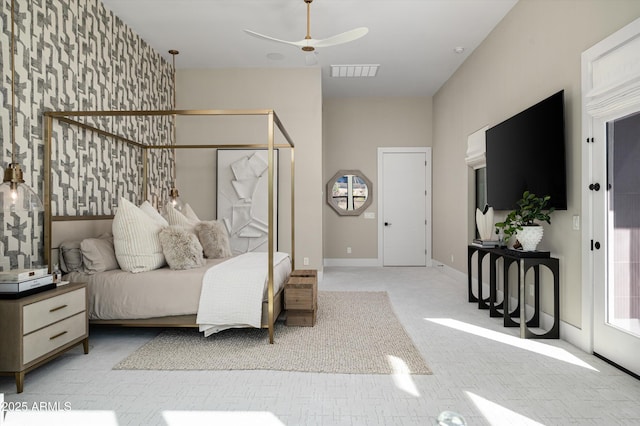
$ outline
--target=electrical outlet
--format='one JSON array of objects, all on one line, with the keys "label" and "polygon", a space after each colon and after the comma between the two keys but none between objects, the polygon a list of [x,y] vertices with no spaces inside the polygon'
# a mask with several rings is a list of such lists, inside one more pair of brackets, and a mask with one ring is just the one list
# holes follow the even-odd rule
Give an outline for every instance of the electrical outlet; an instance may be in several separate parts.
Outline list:
[{"label": "electrical outlet", "polygon": [[351,254],[352,253],[352,249],[351,247],[347,247],[346,250],[347,254]]},{"label": "electrical outlet", "polygon": [[303,260],[303,265],[308,266],[309,264],[309,259],[308,257],[304,257]]}]

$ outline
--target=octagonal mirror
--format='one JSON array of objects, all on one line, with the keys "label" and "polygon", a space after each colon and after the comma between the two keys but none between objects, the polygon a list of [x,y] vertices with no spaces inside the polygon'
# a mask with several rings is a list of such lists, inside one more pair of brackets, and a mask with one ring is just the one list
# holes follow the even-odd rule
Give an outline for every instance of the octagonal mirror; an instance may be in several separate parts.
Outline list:
[{"label": "octagonal mirror", "polygon": [[327,197],[327,202],[339,215],[352,216],[358,216],[372,204],[372,191],[373,187],[371,182],[363,173],[358,170],[339,170],[327,183],[327,187],[326,191]]}]

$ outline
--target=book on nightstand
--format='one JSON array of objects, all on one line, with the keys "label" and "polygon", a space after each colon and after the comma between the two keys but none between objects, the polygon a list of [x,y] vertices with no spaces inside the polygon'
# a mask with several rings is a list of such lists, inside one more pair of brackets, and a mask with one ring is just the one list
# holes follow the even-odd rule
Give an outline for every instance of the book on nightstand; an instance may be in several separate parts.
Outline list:
[{"label": "book on nightstand", "polygon": [[13,283],[25,281],[44,276],[48,274],[48,268],[44,267],[45,268],[25,269],[17,269],[4,271],[0,271],[0,283]]},{"label": "book on nightstand", "polygon": [[48,274],[31,279],[12,282],[0,282],[0,298],[17,298],[43,291],[55,287],[52,274]]}]

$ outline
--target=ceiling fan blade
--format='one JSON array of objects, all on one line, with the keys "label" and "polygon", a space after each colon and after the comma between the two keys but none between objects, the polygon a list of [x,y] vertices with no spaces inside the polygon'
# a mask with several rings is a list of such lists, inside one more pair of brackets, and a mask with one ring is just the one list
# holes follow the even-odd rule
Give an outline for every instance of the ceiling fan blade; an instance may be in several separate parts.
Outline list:
[{"label": "ceiling fan blade", "polygon": [[368,28],[364,27],[360,27],[325,39],[318,40],[314,40],[313,46],[319,48],[332,46],[341,44],[353,41],[362,37],[368,33]]},{"label": "ceiling fan blade", "polygon": [[248,34],[254,37],[263,39],[280,43],[287,44],[295,46],[296,46],[300,47],[302,42],[295,42],[283,40],[268,36],[249,30],[245,29],[244,31]]}]

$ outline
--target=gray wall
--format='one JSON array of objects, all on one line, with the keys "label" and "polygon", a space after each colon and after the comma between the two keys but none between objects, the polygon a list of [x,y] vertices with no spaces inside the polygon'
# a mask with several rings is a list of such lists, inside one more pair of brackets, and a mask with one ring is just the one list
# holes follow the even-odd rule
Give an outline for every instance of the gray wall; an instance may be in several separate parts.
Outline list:
[{"label": "gray wall", "polygon": [[[303,258],[309,258],[309,268],[322,270],[322,110],[320,68],[302,68],[298,69],[205,69],[179,70],[177,78],[177,107],[193,109],[273,109],[281,120],[295,144],[295,197],[296,213],[295,243],[296,267],[302,267]],[[182,198],[191,205],[199,216],[204,219],[215,218],[216,178],[216,157],[213,151],[182,151],[178,152],[177,167],[177,183]],[[177,129],[177,144],[267,143],[266,120],[241,117],[221,117],[216,124],[201,118],[180,118]],[[286,169],[290,167],[290,152],[281,149],[280,156],[281,168],[279,198],[280,251],[289,251],[289,234],[285,232],[290,226],[289,214],[290,184]]]},{"label": "gray wall", "polygon": [[581,232],[572,230],[572,216],[581,214],[581,54],[586,49],[640,16],[640,2],[636,0],[521,0],[438,92],[434,97],[434,127],[433,144],[434,182],[433,217],[434,259],[461,271],[466,271],[466,246],[474,234],[473,209],[473,182],[470,170],[464,163],[467,136],[485,125],[495,125],[561,89],[565,90],[567,138],[568,211],[553,212],[551,226],[545,225],[545,233],[540,248],[549,250],[561,259],[561,319],[580,328],[581,323]]},{"label": "gray wall", "polygon": [[[378,254],[377,201],[377,147],[431,147],[432,123],[432,99],[427,97],[415,98],[359,98],[353,99],[333,98],[325,99],[323,106],[323,125],[324,129],[323,148],[324,162],[323,179],[324,185],[339,169],[358,169],[373,182],[373,203],[366,211],[376,213],[376,220],[364,219],[364,215],[356,216],[339,216],[323,199],[324,233],[324,257],[330,259],[377,259]],[[346,247],[352,247],[352,254],[347,254]]]}]

